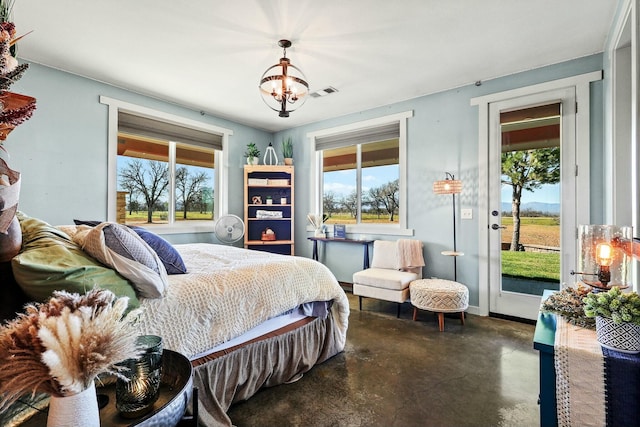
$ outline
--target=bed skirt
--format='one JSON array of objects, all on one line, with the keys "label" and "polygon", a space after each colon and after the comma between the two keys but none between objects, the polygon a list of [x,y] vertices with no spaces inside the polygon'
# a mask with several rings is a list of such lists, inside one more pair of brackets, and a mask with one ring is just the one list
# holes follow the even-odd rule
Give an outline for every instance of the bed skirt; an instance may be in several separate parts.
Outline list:
[{"label": "bed skirt", "polygon": [[317,318],[295,330],[270,338],[251,343],[236,350],[194,367],[194,387],[198,388],[199,406],[198,411],[200,425],[211,426],[233,426],[226,412],[233,403],[248,399],[263,387],[269,387],[285,383],[308,371],[315,365],[323,362],[343,350],[336,335],[339,333],[330,314],[325,318]]}]

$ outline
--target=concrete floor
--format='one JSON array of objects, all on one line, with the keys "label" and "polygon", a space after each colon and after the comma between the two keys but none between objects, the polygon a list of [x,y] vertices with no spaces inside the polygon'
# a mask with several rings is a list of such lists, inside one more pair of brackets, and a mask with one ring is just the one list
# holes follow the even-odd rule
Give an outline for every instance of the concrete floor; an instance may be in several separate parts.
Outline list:
[{"label": "concrete floor", "polygon": [[519,426],[539,426],[538,389],[538,356],[532,345],[534,326],[507,320],[468,315],[464,327],[458,317],[445,317],[445,332],[438,332],[437,317],[432,313],[420,311],[416,322],[412,321],[412,305],[403,303],[400,320],[396,318],[396,304],[372,299],[363,299],[363,312],[358,310],[358,299],[348,292],[351,312],[345,351],[308,372],[296,383],[264,389],[247,401],[236,404],[228,412],[235,426]]}]

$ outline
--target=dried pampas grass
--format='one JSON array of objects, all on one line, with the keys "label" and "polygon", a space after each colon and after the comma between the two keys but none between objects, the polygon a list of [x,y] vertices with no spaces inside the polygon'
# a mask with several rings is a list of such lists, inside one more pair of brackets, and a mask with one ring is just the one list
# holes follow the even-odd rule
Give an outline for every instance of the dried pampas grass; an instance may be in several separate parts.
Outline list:
[{"label": "dried pampas grass", "polygon": [[135,310],[125,315],[128,304],[126,297],[116,299],[114,294],[107,290],[95,289],[83,295],[57,291],[47,303],[27,305],[24,313],[0,329],[0,410],[5,410],[23,394],[42,392],[57,396],[68,396],[86,390],[99,374],[109,373],[121,376],[117,363],[140,354],[136,346],[137,335],[133,323],[141,311]]}]

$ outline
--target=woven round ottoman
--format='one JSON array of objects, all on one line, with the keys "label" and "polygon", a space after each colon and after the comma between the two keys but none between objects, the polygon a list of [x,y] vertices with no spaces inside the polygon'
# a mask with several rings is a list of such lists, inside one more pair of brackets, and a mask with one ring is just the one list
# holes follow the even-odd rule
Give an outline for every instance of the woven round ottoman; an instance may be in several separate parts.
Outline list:
[{"label": "woven round ottoman", "polygon": [[444,313],[461,312],[461,323],[464,325],[464,311],[468,308],[469,294],[466,286],[454,281],[439,279],[421,279],[410,282],[410,298],[411,302],[414,307],[413,320],[416,321],[418,309],[430,311],[438,313],[439,331],[444,331]]}]

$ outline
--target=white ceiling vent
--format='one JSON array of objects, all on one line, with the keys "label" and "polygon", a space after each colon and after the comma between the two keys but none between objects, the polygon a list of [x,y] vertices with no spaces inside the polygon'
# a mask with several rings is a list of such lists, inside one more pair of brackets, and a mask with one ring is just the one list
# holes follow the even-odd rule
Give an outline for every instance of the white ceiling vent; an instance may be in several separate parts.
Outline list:
[{"label": "white ceiling vent", "polygon": [[316,98],[325,96],[339,91],[333,87],[330,86],[325,88],[311,93],[310,96]]}]

